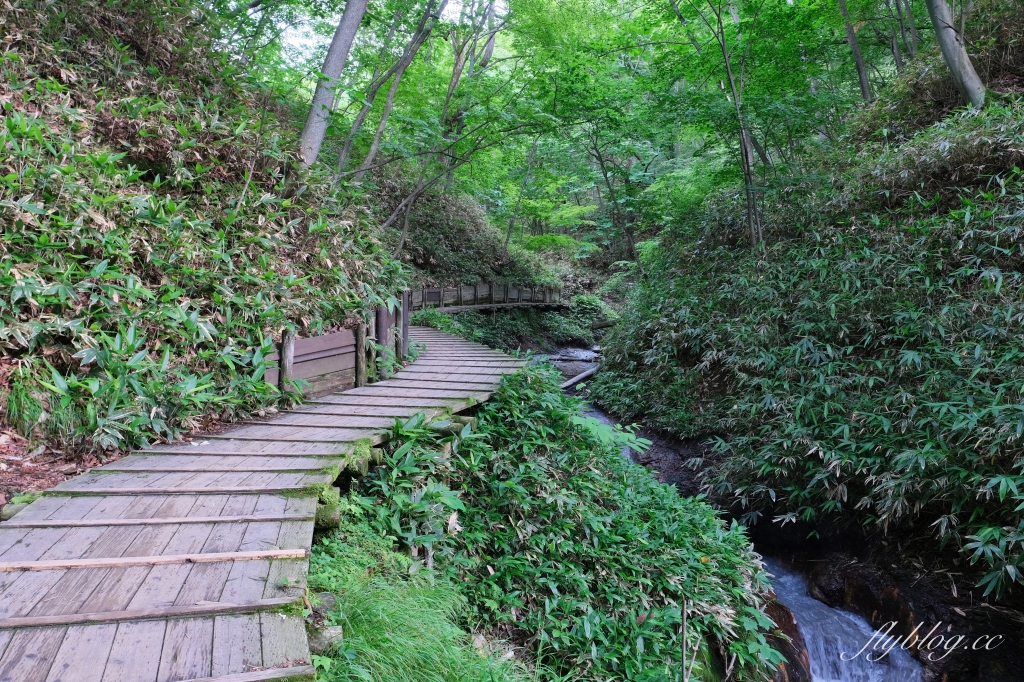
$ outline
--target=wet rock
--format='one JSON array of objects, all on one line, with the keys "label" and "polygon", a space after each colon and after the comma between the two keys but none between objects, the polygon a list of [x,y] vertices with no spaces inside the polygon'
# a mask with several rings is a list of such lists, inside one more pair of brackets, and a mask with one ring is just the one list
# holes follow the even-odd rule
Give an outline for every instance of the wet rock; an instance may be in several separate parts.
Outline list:
[{"label": "wet rock", "polygon": [[[923,669],[922,682],[1019,682],[1024,679],[1024,615],[1015,610],[952,597],[949,593],[937,591],[925,584],[911,584],[871,563],[859,561],[847,555],[833,554],[816,563],[808,576],[808,594],[830,606],[844,609],[864,617],[875,630],[895,621],[892,636],[901,637],[911,655],[921,662]],[[987,650],[973,646],[979,641],[989,642],[998,636],[1000,644]]]},{"label": "wet rock", "polygon": [[774,678],[774,682],[811,682],[809,655],[803,638],[799,631],[795,617],[791,610],[773,597],[766,604],[766,614],[777,624],[777,629],[767,636],[770,645],[785,656],[786,662],[779,665]]},{"label": "wet rock", "polygon": [[337,603],[337,599],[336,595],[330,592],[319,592],[314,595],[317,599],[319,603],[318,610],[322,609],[324,613],[332,611]]},{"label": "wet rock", "polygon": [[318,655],[328,655],[332,653],[337,644],[343,640],[343,626],[324,626],[326,627],[316,629],[309,632],[309,647],[311,652]]},{"label": "wet rock", "polygon": [[27,503],[22,503],[16,504],[11,503],[3,505],[0,511],[0,521],[6,521],[11,519],[22,510],[29,506]]}]

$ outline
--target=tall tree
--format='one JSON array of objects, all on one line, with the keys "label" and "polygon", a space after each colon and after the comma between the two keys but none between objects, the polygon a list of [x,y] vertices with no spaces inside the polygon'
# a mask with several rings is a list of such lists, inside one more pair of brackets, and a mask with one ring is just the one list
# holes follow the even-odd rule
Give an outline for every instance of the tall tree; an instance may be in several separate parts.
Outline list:
[{"label": "tall tree", "polygon": [[867,103],[872,102],[872,97],[871,88],[866,63],[860,48],[856,29],[853,24],[850,17],[845,0],[838,0],[839,9],[843,17],[847,41],[853,57],[857,73],[862,96]]},{"label": "tall tree", "polygon": [[966,51],[964,35],[956,29],[951,9],[946,0],[925,0],[944,60],[958,88],[965,103],[979,109],[984,106],[986,93],[985,87],[974,68]]},{"label": "tall tree", "polygon": [[307,168],[316,162],[325,137],[334,103],[340,77],[352,45],[368,5],[368,0],[347,0],[343,13],[328,50],[314,94],[305,125],[300,136],[299,145],[302,167]]}]

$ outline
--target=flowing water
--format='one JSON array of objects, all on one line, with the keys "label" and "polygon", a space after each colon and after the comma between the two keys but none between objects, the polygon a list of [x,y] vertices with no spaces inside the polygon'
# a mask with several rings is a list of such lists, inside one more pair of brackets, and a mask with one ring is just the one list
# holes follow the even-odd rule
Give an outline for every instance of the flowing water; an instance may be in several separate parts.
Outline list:
[{"label": "flowing water", "polygon": [[800,574],[785,567],[775,559],[765,557],[766,569],[773,575],[772,582],[778,601],[790,609],[794,615],[808,651],[813,682],[921,682],[921,667],[907,652],[895,647],[880,660],[872,662],[882,653],[882,643],[872,655],[872,646],[860,652],[871,641],[874,631],[864,619],[843,610],[830,607],[808,595],[805,578]]},{"label": "flowing water", "polygon": [[[804,576],[785,567],[776,560],[766,557],[764,561],[767,569],[773,576],[772,583],[778,600],[792,611],[807,648],[813,682],[920,682],[922,675],[920,664],[905,651],[895,645],[885,657],[879,656],[886,643],[878,638],[873,639],[874,631],[864,619],[843,610],[830,607],[808,595]],[[598,358],[597,353],[588,350],[561,348],[549,358],[568,378],[587,371]],[[608,424],[615,424],[614,420],[599,409],[589,405],[585,414]],[[862,647],[878,642],[878,651],[872,651],[872,646],[861,652]],[[628,447],[621,453],[628,458],[632,455]]]}]

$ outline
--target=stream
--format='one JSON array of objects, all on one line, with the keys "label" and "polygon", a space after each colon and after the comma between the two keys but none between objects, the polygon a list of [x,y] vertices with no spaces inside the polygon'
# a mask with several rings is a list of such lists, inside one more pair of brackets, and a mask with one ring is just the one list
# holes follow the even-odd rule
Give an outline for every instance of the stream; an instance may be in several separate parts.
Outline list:
[{"label": "stream", "polygon": [[[921,682],[923,668],[907,652],[895,646],[888,655],[879,656],[887,644],[878,638],[872,639],[875,633],[866,620],[842,609],[832,608],[808,595],[806,577],[771,557],[764,557],[765,567],[772,576],[772,582],[778,602],[791,611],[807,650],[812,682]],[[593,367],[599,359],[599,349],[561,348],[547,357],[567,378],[572,378]],[[588,403],[585,414],[608,424],[617,423],[600,409]],[[879,649],[872,654],[872,646],[861,652],[865,645],[877,643]],[[632,458],[629,448],[624,448],[623,457]]]},{"label": "stream", "polygon": [[872,655],[872,647],[860,652],[872,639],[874,631],[863,618],[843,610],[830,607],[808,595],[804,576],[786,567],[774,558],[764,557],[765,567],[772,576],[772,583],[778,601],[792,611],[808,651],[812,682],[920,682],[922,674],[921,665],[897,645],[888,655],[876,661],[885,645],[880,643],[879,651]]}]

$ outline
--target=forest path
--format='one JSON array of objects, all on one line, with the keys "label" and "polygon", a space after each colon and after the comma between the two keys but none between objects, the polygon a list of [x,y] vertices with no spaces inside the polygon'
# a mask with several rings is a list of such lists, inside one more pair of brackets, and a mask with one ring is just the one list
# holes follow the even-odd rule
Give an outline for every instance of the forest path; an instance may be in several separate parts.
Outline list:
[{"label": "forest path", "polygon": [[395,378],[318,398],[265,422],[252,422],[184,443],[145,449],[57,486],[0,527],[0,682],[240,682],[313,678],[302,607],[318,501],[342,472],[365,472],[373,445],[386,439],[394,418],[457,412],[489,398],[504,374],[516,372],[525,362],[429,328],[412,327],[411,339],[427,346],[416,361],[396,374]]}]

